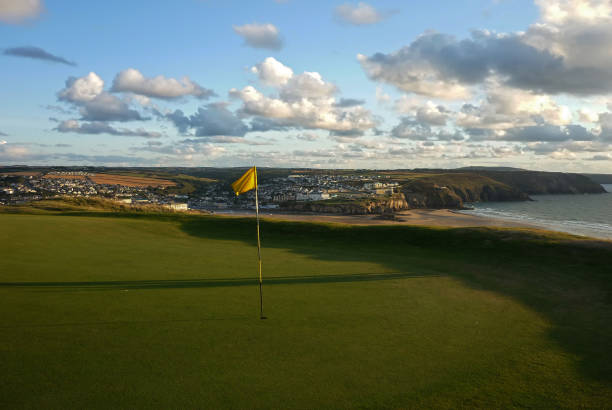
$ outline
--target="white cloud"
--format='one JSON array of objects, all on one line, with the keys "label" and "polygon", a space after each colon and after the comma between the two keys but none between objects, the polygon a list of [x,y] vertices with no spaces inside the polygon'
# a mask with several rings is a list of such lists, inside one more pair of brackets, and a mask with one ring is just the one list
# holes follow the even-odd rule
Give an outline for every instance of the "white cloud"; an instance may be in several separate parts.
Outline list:
[{"label": "white cloud", "polygon": [[58,93],[58,99],[66,101],[80,103],[90,101],[103,92],[104,82],[95,72],[91,72],[83,77],[78,78],[70,77],[66,82],[66,87]]},{"label": "white cloud", "polygon": [[260,81],[264,84],[276,87],[284,85],[293,77],[293,70],[272,57],[268,57],[262,62],[252,67],[251,71],[258,75]]},{"label": "white cloud", "polygon": [[118,73],[113,82],[112,91],[117,92],[128,92],[154,98],[167,99],[174,99],[190,95],[204,100],[215,94],[212,90],[207,89],[192,81],[187,76],[183,77],[180,81],[174,78],[170,78],[160,75],[150,78],[145,77],[141,72],[133,68],[129,68]]},{"label": "white cloud", "polygon": [[235,33],[241,36],[245,40],[245,44],[252,47],[257,48],[273,49],[277,50],[282,48],[282,40],[278,28],[272,24],[265,24],[253,23],[251,24],[247,24],[240,26],[233,26]]},{"label": "white cloud", "polygon": [[578,110],[578,112],[579,120],[583,122],[593,123],[598,122],[599,118],[599,115],[588,108],[582,108]]},{"label": "white cloud", "polygon": [[503,129],[536,125],[543,122],[554,125],[566,125],[572,122],[572,112],[567,106],[559,105],[549,96],[506,87],[496,84],[489,84],[485,99],[478,106],[472,105],[464,105],[464,109],[458,113],[456,121],[457,125],[469,128]]},{"label": "white cloud", "polygon": [[0,0],[0,21],[8,23],[20,23],[26,20],[38,17],[44,9],[43,4],[41,0]]},{"label": "white cloud", "polygon": [[373,128],[375,124],[370,112],[359,103],[344,104],[336,100],[337,88],[334,84],[325,81],[318,72],[305,72],[301,74],[294,74],[292,69],[273,59],[267,59],[262,63],[257,65],[251,70],[259,76],[261,81],[276,88],[278,95],[268,97],[252,86],[247,86],[240,90],[234,89],[230,90],[230,96],[240,99],[243,103],[242,112],[249,115],[273,119],[280,123],[288,126],[346,132],[361,131]]},{"label": "white cloud", "polygon": [[551,158],[557,160],[574,160],[578,157],[577,156],[576,154],[566,149],[561,149],[561,150],[553,152],[548,156]]},{"label": "white cloud", "polygon": [[128,104],[115,96],[104,91],[104,82],[95,72],[91,72],[85,76],[79,78],[71,77],[66,81],[66,87],[57,93],[58,99],[78,107],[83,120],[92,121],[120,121],[143,120],[138,112],[129,108]]},{"label": "white cloud", "polygon": [[559,25],[567,23],[576,20],[580,20],[588,23],[592,23],[602,19],[609,19],[612,15],[612,3],[607,0],[535,0],[540,10],[543,22]]},{"label": "white cloud", "polygon": [[337,19],[344,23],[355,25],[368,25],[377,23],[383,20],[384,18],[383,14],[370,5],[364,2],[360,2],[357,4],[345,3],[336,7],[335,10],[335,15]]}]

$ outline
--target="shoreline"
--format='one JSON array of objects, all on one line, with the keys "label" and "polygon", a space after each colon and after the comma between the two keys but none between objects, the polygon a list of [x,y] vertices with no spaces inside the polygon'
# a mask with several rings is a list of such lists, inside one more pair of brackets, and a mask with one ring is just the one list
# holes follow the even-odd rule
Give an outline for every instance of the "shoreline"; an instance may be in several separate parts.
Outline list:
[{"label": "shoreline", "polygon": [[[448,227],[493,227],[542,229],[542,227],[532,224],[509,221],[481,216],[464,214],[454,210],[446,209],[412,209],[396,213],[397,220],[384,219],[375,214],[357,215],[311,214],[259,211],[262,219],[274,220],[293,221],[335,223],[354,225],[402,225]],[[255,216],[255,212],[245,210],[230,212],[214,212],[215,215],[242,217],[247,216]]]},{"label": "shoreline", "polygon": [[[265,220],[278,221],[288,221],[333,223],[366,226],[391,226],[389,225],[458,228],[482,227],[528,229],[576,236],[588,240],[611,242],[612,239],[605,236],[600,236],[589,233],[571,232],[542,224],[521,222],[505,219],[464,213],[460,210],[442,209],[412,209],[396,213],[397,220],[384,219],[375,214],[357,215],[311,214],[306,214],[260,211],[260,217]],[[256,212],[244,210],[233,212],[216,212],[213,214],[228,217],[254,217]]]}]

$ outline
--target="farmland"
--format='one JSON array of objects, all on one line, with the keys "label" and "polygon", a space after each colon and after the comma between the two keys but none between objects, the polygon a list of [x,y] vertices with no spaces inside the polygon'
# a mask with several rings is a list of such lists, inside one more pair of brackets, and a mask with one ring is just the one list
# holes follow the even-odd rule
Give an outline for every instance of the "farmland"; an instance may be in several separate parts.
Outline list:
[{"label": "farmland", "polygon": [[169,214],[148,214],[54,207],[35,215],[21,209],[0,215],[0,256],[4,262],[0,275],[0,361],[3,371],[0,406],[4,408],[78,407],[271,408],[372,407],[605,407],[612,401],[612,312],[609,244],[576,240],[572,236],[523,230],[348,226],[265,221],[262,225],[264,268],[264,307],[268,320],[259,321],[253,220]]},{"label": "farmland", "polygon": [[84,175],[76,175],[56,174],[47,174],[43,176],[43,178],[48,179],[59,179],[78,180],[84,180],[88,178]]},{"label": "farmland", "polygon": [[176,186],[175,182],[168,180],[148,177],[125,175],[103,174],[94,174],[89,177],[95,184],[119,185],[133,187],[167,187]]},{"label": "farmland", "polygon": [[20,176],[39,176],[41,172],[29,171],[18,171],[16,172],[1,172],[0,175],[5,176],[19,177]]}]

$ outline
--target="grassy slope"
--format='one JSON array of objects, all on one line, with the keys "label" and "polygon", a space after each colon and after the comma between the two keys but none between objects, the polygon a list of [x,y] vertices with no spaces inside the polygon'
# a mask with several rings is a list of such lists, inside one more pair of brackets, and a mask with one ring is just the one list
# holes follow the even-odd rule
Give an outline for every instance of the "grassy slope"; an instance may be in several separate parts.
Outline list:
[{"label": "grassy slope", "polygon": [[94,214],[82,216],[0,214],[0,328],[0,366],[3,370],[0,407],[284,407],[384,407],[531,406],[602,407],[612,402],[612,310],[609,248],[568,244],[564,235],[537,237],[511,231],[390,227],[350,227],[309,224],[264,222],[263,229],[266,321],[259,321],[252,220],[172,215],[121,217],[127,214]]}]

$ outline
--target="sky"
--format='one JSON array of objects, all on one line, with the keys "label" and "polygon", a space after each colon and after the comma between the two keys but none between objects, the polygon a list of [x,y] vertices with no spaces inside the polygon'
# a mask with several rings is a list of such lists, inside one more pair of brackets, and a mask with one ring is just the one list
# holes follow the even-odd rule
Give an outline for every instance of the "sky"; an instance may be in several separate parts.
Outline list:
[{"label": "sky", "polygon": [[238,166],[389,169],[396,168],[452,168],[464,166],[509,166],[548,171],[612,173],[612,0],[502,0],[426,1],[372,0],[365,2],[318,0],[208,0],[142,1],[0,0],[0,165],[203,166]]}]

